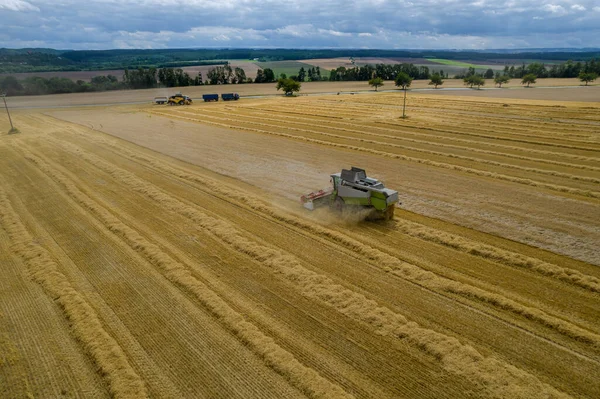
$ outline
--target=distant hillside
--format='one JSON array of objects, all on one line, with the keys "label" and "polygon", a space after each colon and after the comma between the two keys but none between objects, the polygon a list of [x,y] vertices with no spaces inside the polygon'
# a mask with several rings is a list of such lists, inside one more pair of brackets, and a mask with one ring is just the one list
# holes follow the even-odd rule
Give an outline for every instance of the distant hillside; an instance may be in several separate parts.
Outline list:
[{"label": "distant hillside", "polygon": [[584,61],[600,57],[600,49],[546,49],[538,51],[524,50],[495,50],[477,51],[455,50],[375,50],[353,49],[318,49],[314,50],[300,49],[173,49],[151,50],[117,50],[79,51],[30,48],[32,49],[0,49],[0,73],[103,70],[147,68],[211,65],[223,64],[227,60],[255,60],[260,62],[352,57],[424,58],[489,63],[517,64],[523,62],[558,62],[570,60],[577,61]]}]

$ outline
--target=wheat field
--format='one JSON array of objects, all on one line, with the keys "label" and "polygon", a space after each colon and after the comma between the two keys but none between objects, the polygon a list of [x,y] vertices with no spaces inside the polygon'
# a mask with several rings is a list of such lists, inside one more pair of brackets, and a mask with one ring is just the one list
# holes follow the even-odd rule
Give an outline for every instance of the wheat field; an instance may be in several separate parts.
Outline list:
[{"label": "wheat field", "polygon": [[[121,398],[463,398],[525,398],[600,397],[600,102],[568,102],[463,97],[415,94],[408,99],[408,118],[402,120],[401,93],[376,94],[257,99],[176,107],[132,105],[69,109],[19,110],[13,116],[21,133],[0,136],[0,396],[4,398],[112,397]],[[330,174],[352,166],[362,167],[400,193],[402,204],[390,222],[365,222],[354,217],[341,218],[324,208],[309,213],[297,202],[300,194],[327,186]],[[1,131],[8,131],[8,120],[0,119]]]}]

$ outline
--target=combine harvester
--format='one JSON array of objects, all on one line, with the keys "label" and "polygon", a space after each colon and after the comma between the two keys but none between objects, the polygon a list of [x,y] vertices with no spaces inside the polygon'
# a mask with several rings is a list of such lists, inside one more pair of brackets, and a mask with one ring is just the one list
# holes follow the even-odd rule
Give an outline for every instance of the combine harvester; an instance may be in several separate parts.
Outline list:
[{"label": "combine harvester", "polygon": [[177,93],[174,95],[169,97],[168,100],[167,104],[172,106],[175,105],[191,105],[193,101],[190,97],[180,94],[182,93]]},{"label": "combine harvester", "polygon": [[341,173],[332,174],[331,179],[332,187],[307,194],[301,197],[301,201],[306,209],[313,210],[319,207],[328,205],[329,207],[338,211],[344,211],[350,209],[358,210],[371,209],[366,218],[371,220],[380,219],[389,220],[393,218],[395,206],[399,201],[398,192],[384,187],[384,184],[378,180],[367,177],[365,170],[360,168],[352,167],[351,170],[342,169]]}]

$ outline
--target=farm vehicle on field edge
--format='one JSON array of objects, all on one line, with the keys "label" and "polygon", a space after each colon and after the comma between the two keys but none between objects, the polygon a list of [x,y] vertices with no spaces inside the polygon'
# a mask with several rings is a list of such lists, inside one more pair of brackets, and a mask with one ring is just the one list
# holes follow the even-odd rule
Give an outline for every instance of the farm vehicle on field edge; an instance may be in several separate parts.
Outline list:
[{"label": "farm vehicle on field edge", "polygon": [[202,97],[205,102],[214,101],[219,101],[219,95],[217,94],[206,94],[202,95]]},{"label": "farm vehicle on field edge", "polygon": [[239,95],[236,93],[224,93],[220,95],[223,101],[239,100]]},{"label": "farm vehicle on field edge", "polygon": [[178,93],[174,95],[169,97],[168,101],[168,105],[190,105],[192,104],[192,100],[190,97],[182,95],[181,93]]}]

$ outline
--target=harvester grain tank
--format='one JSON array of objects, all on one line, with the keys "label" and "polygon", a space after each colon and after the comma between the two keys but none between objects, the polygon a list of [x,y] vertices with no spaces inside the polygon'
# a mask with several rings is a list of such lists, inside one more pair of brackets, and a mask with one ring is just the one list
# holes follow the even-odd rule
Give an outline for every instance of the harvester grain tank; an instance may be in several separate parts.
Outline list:
[{"label": "harvester grain tank", "polygon": [[239,100],[239,95],[236,93],[224,93],[220,95],[223,101]]},{"label": "harvester grain tank", "polygon": [[214,101],[219,101],[219,95],[217,94],[204,94],[202,97],[205,102]]},{"label": "harvester grain tank", "polygon": [[301,197],[301,201],[306,209],[312,210],[321,206],[328,206],[333,209],[340,211],[345,210],[372,210],[367,216],[368,219],[382,219],[389,220],[393,218],[395,206],[399,201],[398,192],[384,187],[386,186],[379,180],[367,177],[365,170],[353,166],[350,170],[344,169],[340,173],[332,174],[331,179],[332,187],[307,194]]}]

